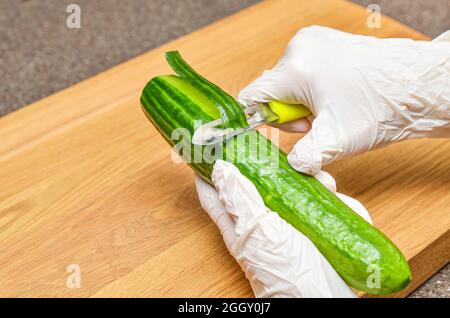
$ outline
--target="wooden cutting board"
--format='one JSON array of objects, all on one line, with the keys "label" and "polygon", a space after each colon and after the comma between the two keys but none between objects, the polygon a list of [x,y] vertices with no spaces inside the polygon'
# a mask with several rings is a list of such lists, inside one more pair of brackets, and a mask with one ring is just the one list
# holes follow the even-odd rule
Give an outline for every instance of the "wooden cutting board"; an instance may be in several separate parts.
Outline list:
[{"label": "wooden cutting board", "polygon": [[[270,68],[281,55],[288,41],[298,29],[315,23],[351,32],[386,37],[408,37],[426,39],[423,35],[384,16],[381,29],[370,29],[365,25],[368,14],[364,8],[338,0],[317,1],[279,0],[264,2],[149,52],[0,119],[0,296],[228,296],[233,297],[252,296],[251,289],[239,267],[228,253],[215,226],[200,207],[193,183],[193,172],[186,166],[172,163],[168,146],[141,112],[139,100],[141,89],[152,76],[170,72],[162,53],[177,48],[199,72],[234,95],[265,69]],[[357,198],[368,207],[376,225],[394,241],[406,255],[411,265],[414,279],[408,288],[397,296],[405,296],[449,261],[450,145],[448,140],[416,140],[402,143],[329,166],[328,170],[336,177],[340,191]],[[299,135],[281,134],[282,149],[289,151]],[[79,273],[81,278],[81,288],[68,288],[66,283]]]}]

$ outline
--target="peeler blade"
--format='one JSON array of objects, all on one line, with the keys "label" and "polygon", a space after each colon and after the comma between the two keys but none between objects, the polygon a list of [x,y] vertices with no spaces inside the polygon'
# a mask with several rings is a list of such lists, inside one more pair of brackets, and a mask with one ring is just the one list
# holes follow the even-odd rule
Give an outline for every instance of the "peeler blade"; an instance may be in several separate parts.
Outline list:
[{"label": "peeler blade", "polygon": [[218,119],[200,126],[195,131],[191,141],[193,144],[200,145],[211,145],[222,142],[228,139],[248,131],[256,128],[261,125],[277,120],[278,116],[272,112],[267,104],[258,104],[244,109],[244,111],[247,116],[247,121],[249,125],[247,127],[232,129],[234,128],[218,128],[223,123],[222,119]]}]

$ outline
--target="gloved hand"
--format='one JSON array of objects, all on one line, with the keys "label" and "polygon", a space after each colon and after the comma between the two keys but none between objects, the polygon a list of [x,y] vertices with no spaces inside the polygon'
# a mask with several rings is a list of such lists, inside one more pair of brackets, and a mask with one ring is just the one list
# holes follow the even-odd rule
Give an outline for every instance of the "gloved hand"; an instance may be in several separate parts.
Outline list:
[{"label": "gloved hand", "polygon": [[[227,248],[240,265],[249,281],[254,292],[257,297],[354,297],[353,292],[335,271],[310,240],[289,224],[276,213],[271,211],[265,206],[261,197],[252,182],[242,175],[236,167],[230,163],[219,160],[215,163],[212,175],[212,179],[215,189],[197,176],[196,185],[201,205],[217,225],[221,232]],[[368,212],[359,201],[339,193],[335,194],[351,208],[369,222],[372,223]],[[321,171],[315,177],[331,191],[336,192],[336,185],[334,180],[328,173]]]},{"label": "gloved hand", "polygon": [[304,104],[313,112],[314,121],[304,119],[286,124],[281,127],[291,131],[308,132],[296,145],[288,157],[290,163],[296,170],[310,174],[316,174],[325,165],[335,160],[408,138],[435,137],[450,137],[450,30],[433,41],[415,41],[408,39],[380,39],[372,37],[350,34],[324,27],[314,26],[300,30],[290,42],[283,57],[273,69],[265,73],[240,92],[239,101],[245,106],[250,106],[255,103],[276,100],[288,103]]}]

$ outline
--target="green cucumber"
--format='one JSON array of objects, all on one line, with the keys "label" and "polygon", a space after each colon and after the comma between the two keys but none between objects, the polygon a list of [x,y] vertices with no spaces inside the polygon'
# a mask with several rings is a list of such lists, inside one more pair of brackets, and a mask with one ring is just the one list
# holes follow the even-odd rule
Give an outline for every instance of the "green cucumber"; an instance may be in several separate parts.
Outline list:
[{"label": "green cucumber", "polygon": [[[399,249],[380,231],[368,223],[313,177],[299,173],[290,166],[284,153],[257,131],[250,131],[215,146],[213,150],[221,152],[221,158],[234,164],[242,174],[252,181],[261,195],[267,207],[274,211],[310,239],[344,280],[351,286],[371,294],[387,294],[396,292],[404,288],[411,281],[411,274],[407,261]],[[218,118],[223,114],[214,108],[224,101],[216,94],[207,95],[208,89],[201,89],[191,80],[170,75],[152,78],[143,90],[141,101],[145,114],[170,144],[183,145],[190,150],[182,154],[184,158],[193,169],[207,181],[211,183],[211,174],[214,162],[206,155],[211,152],[211,148],[192,145],[190,139],[199,123],[205,123]],[[172,140],[173,134],[179,128],[185,132],[180,140]],[[199,157],[205,159],[198,162],[191,159]],[[256,152],[249,150],[255,148],[260,150]]]}]

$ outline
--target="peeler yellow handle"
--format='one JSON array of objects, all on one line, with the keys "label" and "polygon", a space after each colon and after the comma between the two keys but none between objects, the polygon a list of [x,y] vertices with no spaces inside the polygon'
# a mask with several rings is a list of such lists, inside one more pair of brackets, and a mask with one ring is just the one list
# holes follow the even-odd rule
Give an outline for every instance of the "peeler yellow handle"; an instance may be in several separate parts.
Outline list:
[{"label": "peeler yellow handle", "polygon": [[279,119],[273,123],[282,124],[288,122],[305,117],[311,114],[311,112],[306,106],[299,104],[288,104],[278,101],[270,101],[268,104],[270,108],[273,112],[279,116]]}]

